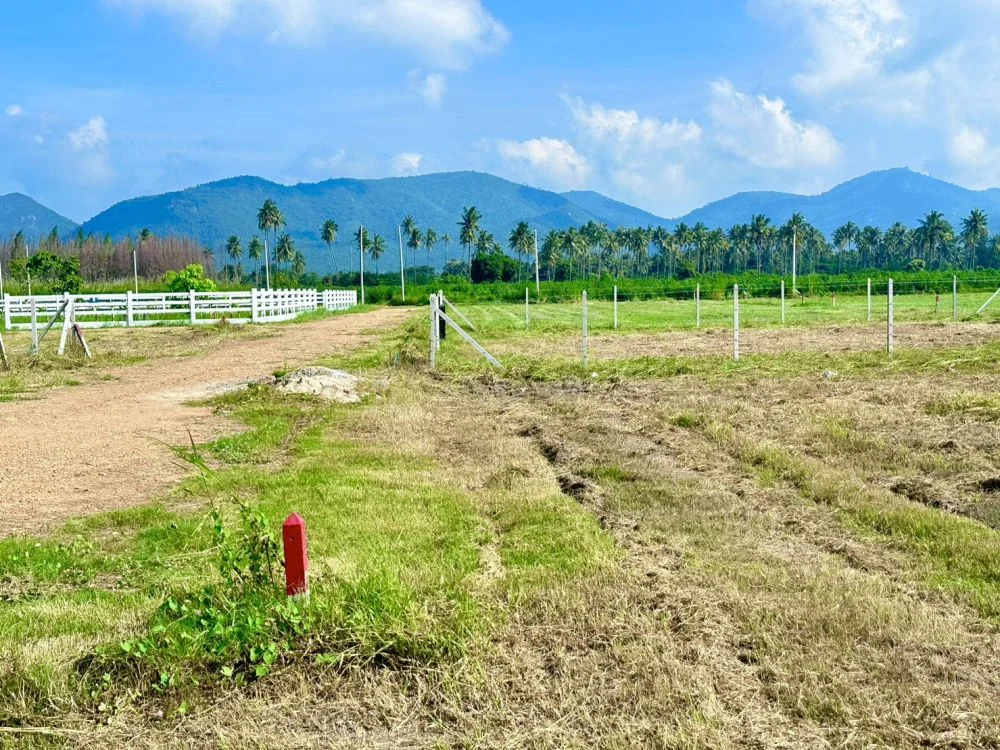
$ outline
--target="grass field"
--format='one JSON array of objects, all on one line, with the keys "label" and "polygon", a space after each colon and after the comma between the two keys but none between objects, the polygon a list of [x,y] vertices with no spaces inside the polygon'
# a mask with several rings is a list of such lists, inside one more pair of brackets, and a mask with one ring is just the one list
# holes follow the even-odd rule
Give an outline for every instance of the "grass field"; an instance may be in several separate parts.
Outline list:
[{"label": "grass field", "polygon": [[[495,372],[453,335],[443,345],[436,373],[426,368],[427,319],[417,319],[364,352],[323,362],[363,374],[371,394],[359,406],[333,406],[260,388],[218,399],[213,406],[248,426],[246,432],[178,454],[200,469],[177,490],[149,505],[71,523],[50,537],[0,540],[0,746],[219,747],[587,747],[743,748],[997,747],[1000,734],[1000,592],[999,339],[992,323],[951,325],[950,299],[935,316],[932,297],[899,297],[896,319],[937,335],[890,358],[875,349],[829,347],[829,341],[866,341],[864,298],[789,308],[789,325],[779,327],[773,303],[751,301],[743,306],[747,330],[787,337],[794,346],[754,352],[735,364],[724,351],[679,348],[680,336],[696,336],[691,303],[628,303],[614,332],[606,304],[592,307],[594,363],[584,370],[575,351],[579,305],[536,307],[525,331],[522,306],[463,306],[481,340],[510,366]],[[266,569],[279,521],[294,509],[307,517],[314,589],[310,601],[288,605]],[[706,301],[702,323],[725,339],[730,304]],[[964,318],[987,295],[962,297]]]}]

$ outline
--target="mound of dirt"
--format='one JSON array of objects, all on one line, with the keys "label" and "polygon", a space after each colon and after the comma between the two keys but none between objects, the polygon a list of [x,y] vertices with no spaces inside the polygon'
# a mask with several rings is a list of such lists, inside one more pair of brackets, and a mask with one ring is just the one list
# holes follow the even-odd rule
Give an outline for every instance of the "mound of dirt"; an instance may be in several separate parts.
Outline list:
[{"label": "mound of dirt", "polygon": [[361,399],[359,392],[359,379],[349,373],[324,367],[305,367],[277,380],[276,388],[286,393],[312,395],[323,399],[346,404],[360,403]]}]

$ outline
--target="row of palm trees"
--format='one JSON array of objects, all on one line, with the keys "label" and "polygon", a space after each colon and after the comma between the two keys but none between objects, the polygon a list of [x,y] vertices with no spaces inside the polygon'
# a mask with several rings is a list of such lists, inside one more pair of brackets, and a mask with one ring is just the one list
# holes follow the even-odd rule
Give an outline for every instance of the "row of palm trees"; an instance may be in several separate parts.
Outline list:
[{"label": "row of palm trees", "polygon": [[[748,223],[712,229],[701,223],[691,226],[681,223],[672,230],[661,227],[610,227],[591,221],[579,227],[549,231],[540,241],[527,222],[519,222],[507,238],[507,249],[520,260],[523,273],[537,249],[545,278],[579,279],[597,275],[682,277],[700,273],[756,271],[760,273],[788,274],[794,261],[800,273],[839,273],[865,268],[969,268],[997,265],[1000,260],[1000,235],[990,235],[988,216],[977,208],[966,217],[957,231],[940,212],[932,211],[913,230],[898,222],[886,230],[849,222],[836,229],[829,238],[797,212],[780,227],[763,214],[754,215]],[[476,206],[465,206],[457,223],[457,239],[463,250],[461,262],[450,262],[447,256],[452,237],[433,228],[421,229],[411,214],[404,215],[398,229],[398,241],[408,254],[407,265],[412,266],[417,251],[426,250],[429,259],[439,242],[445,245],[445,270],[470,275],[477,256],[505,252],[495,236],[481,226],[483,215]],[[279,267],[285,263],[299,276],[305,271],[306,261],[288,233],[278,234],[287,224],[278,204],[268,198],[257,212],[257,223],[265,241],[254,235],[247,248],[247,257],[268,267],[268,239],[273,240],[273,262]],[[353,235],[355,248],[372,259],[378,274],[378,264],[389,248],[385,236],[360,227]],[[326,219],[318,233],[332,255],[340,227],[334,219]],[[238,275],[244,250],[241,238],[233,234],[224,247]]]},{"label": "row of palm trees", "polygon": [[[548,278],[584,278],[594,274],[674,276],[716,272],[738,273],[753,270],[762,273],[789,274],[794,255],[801,273],[838,273],[866,268],[938,268],[967,269],[1000,264],[1000,235],[990,235],[988,216],[977,208],[964,219],[958,232],[939,211],[931,211],[913,230],[898,222],[885,231],[873,226],[860,227],[851,221],[836,229],[829,239],[798,212],[780,227],[763,215],[754,215],[748,223],[713,230],[701,223],[691,226],[681,223],[671,231],[661,227],[611,229],[592,221],[579,228],[550,231],[541,242],[540,261]],[[522,255],[526,246],[521,226],[511,234],[510,249]]]}]

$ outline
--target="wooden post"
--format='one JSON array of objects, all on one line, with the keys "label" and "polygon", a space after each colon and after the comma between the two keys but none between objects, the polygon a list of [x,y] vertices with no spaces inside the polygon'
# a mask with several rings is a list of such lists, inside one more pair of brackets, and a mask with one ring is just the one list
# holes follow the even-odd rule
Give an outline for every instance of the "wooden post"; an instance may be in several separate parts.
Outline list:
[{"label": "wooden post", "polygon": [[583,290],[582,297],[582,327],[583,331],[582,342],[582,362],[584,366],[587,366],[589,358],[588,304],[588,299],[587,292]]},{"label": "wooden post", "polygon": [[292,513],[284,523],[282,530],[286,579],[286,595],[292,597],[308,595],[308,558],[306,528],[304,520],[296,513]]},{"label": "wooden post", "polygon": [[952,302],[953,314],[953,321],[958,321],[959,317],[958,302],[958,285],[957,274],[953,278]]},{"label": "wooden post", "polygon": [[525,326],[526,330],[530,328],[530,300],[529,289],[530,288],[526,287],[525,292]]},{"label": "wooden post", "polygon": [[890,277],[888,281],[887,300],[887,352],[890,357],[894,354],[894,294],[893,281]]},{"label": "wooden post", "polygon": [[734,334],[734,361],[739,361],[740,357],[740,313],[739,290],[739,284],[733,286],[733,294]]},{"label": "wooden post", "polygon": [[871,324],[872,318],[872,285],[870,277],[867,280],[867,322]]},{"label": "wooden post", "polygon": [[781,322],[783,326],[786,321],[786,314],[785,291],[785,283],[783,278],[781,281],[780,297],[781,307]]},{"label": "wooden post", "polygon": [[195,325],[196,321],[196,301],[195,294],[194,290],[189,290],[189,319],[191,325]]},{"label": "wooden post", "polygon": [[31,327],[31,333],[32,343],[30,353],[33,354],[39,354],[39,348],[38,329],[37,320],[37,305],[34,296],[30,296],[30,303]]},{"label": "wooden post", "polygon": [[700,293],[700,284],[697,283],[695,293],[696,315],[696,328],[700,328],[701,322],[701,316]]},{"label": "wooden post", "polygon": [[618,327],[618,288],[615,284],[613,291],[613,327],[616,331]]}]

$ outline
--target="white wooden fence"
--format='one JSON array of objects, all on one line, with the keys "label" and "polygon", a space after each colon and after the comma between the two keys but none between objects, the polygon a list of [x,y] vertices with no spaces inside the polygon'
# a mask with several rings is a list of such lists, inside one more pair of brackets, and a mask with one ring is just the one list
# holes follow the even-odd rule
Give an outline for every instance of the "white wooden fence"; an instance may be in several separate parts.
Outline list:
[{"label": "white wooden fence", "polygon": [[117,294],[44,295],[16,297],[8,295],[3,298],[3,320],[6,329],[30,329],[33,316],[43,322],[51,318],[65,300],[69,299],[75,320],[82,328],[114,327],[134,327],[173,324],[193,325],[217,323],[223,318],[232,323],[262,323],[292,320],[304,313],[319,309],[344,310],[357,305],[357,292],[339,290],[318,292],[314,290],[254,290],[243,292],[129,293]]}]

